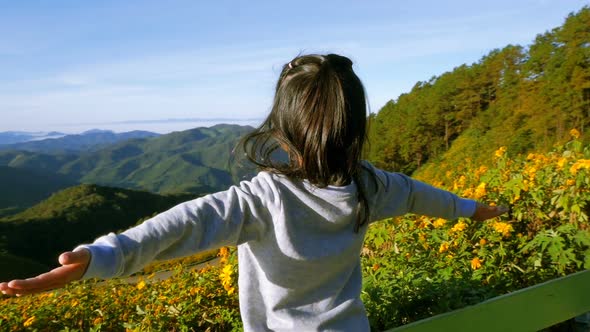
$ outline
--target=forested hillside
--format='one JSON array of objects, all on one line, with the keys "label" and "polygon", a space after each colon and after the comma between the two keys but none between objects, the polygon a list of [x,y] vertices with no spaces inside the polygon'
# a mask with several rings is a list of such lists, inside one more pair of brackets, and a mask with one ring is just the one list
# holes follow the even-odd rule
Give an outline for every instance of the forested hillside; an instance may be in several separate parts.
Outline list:
[{"label": "forested hillside", "polygon": [[30,259],[48,266],[57,265],[57,257],[62,251],[73,249],[77,244],[90,242],[100,235],[125,229],[158,212],[162,212],[179,203],[196,197],[196,195],[177,195],[163,196],[146,192],[92,185],[79,185],[56,193],[46,200],[18,214],[0,219],[0,252]]},{"label": "forested hillside", "polygon": [[11,211],[26,208],[48,197],[55,192],[75,184],[75,182],[63,176],[47,172],[40,173],[30,170],[4,166],[0,166],[0,217]]},{"label": "forested hillside", "polygon": [[113,145],[93,153],[85,154],[76,160],[66,164],[60,169],[61,173],[77,178],[82,182],[152,191],[161,193],[182,192],[202,193],[225,189],[233,183],[232,177],[228,169],[230,155],[238,139],[253,128],[234,125],[218,125],[208,128],[198,128],[164,135],[154,139],[138,141],[130,141]]},{"label": "forested hillside", "polygon": [[[387,169],[411,173],[428,162],[445,160],[452,165],[468,159],[476,163],[489,163],[494,151],[500,146],[506,146],[509,156],[535,150],[548,150],[556,143],[567,138],[569,129],[577,128],[585,139],[590,119],[590,7],[584,7],[579,12],[569,15],[562,26],[538,35],[530,46],[509,45],[501,49],[494,50],[472,65],[461,65],[453,70],[416,84],[411,91],[388,103],[372,119],[370,134],[371,144],[369,158],[379,166]],[[436,171],[444,172],[445,168],[436,163]]]}]

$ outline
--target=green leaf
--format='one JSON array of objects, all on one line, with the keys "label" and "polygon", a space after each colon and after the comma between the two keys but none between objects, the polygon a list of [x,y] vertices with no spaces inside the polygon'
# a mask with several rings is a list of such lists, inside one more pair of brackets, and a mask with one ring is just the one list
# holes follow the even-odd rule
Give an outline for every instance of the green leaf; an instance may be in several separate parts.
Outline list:
[{"label": "green leaf", "polygon": [[140,305],[136,305],[136,310],[137,314],[141,315],[145,315],[145,311],[142,310],[139,306]]}]

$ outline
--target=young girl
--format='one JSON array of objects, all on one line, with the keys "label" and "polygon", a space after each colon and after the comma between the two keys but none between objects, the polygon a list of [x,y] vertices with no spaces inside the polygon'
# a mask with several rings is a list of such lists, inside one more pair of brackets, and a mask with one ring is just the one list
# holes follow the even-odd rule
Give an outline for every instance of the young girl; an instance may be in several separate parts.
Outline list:
[{"label": "young girl", "polygon": [[[507,212],[505,208],[488,206],[421,183],[401,174],[385,172],[360,159],[366,135],[366,108],[364,88],[352,68],[352,62],[346,57],[330,54],[299,56],[284,66],[277,83],[273,106],[269,116],[259,128],[244,138],[241,144],[248,158],[262,170],[257,176],[227,190],[183,203],[121,234],[109,234],[58,257],[62,266],[34,278],[1,283],[0,290],[6,294],[28,294],[62,286],[80,278],[109,278],[131,274],[153,260],[174,258],[229,245],[238,246],[240,310],[246,331],[369,331],[369,324],[361,298],[361,276],[360,253],[368,224],[385,218],[402,215],[408,212],[450,219],[469,217],[481,221]],[[283,149],[288,155],[288,162],[277,161],[274,152]]]}]

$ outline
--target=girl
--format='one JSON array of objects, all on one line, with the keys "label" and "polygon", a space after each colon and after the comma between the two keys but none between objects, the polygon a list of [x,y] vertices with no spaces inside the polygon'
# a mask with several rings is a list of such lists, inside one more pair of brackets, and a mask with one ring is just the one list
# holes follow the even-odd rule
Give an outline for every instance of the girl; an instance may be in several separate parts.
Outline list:
[{"label": "girl", "polygon": [[[153,260],[177,257],[229,245],[238,246],[240,310],[246,331],[369,331],[369,324],[361,298],[361,276],[360,253],[367,227],[371,222],[411,212],[450,219],[469,217],[480,221],[498,216],[508,210],[502,207],[491,207],[424,184],[401,174],[385,172],[360,159],[366,136],[366,105],[363,85],[352,69],[352,62],[346,57],[330,54],[299,56],[284,66],[276,86],[274,102],[269,116],[259,128],[244,138],[241,145],[249,159],[262,170],[257,176],[227,190],[183,203],[121,234],[109,234],[60,256],[62,266],[34,278],[1,283],[0,290],[6,294],[28,294],[62,286],[80,278],[108,278],[131,274]],[[274,153],[282,149],[288,154],[288,162],[280,162]]]}]

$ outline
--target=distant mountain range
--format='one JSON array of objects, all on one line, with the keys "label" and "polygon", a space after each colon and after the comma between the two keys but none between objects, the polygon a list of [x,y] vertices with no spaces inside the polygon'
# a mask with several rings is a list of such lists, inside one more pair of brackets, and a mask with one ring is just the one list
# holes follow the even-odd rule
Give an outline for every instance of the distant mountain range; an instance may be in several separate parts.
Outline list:
[{"label": "distant mountain range", "polygon": [[[90,183],[116,187],[144,190],[161,193],[178,193],[185,192],[198,194],[225,189],[235,182],[228,168],[232,150],[240,137],[254,128],[248,126],[228,125],[217,125],[209,128],[199,128],[162,135],[138,131],[120,134],[104,131],[93,131],[78,135],[69,135],[59,138],[0,146],[0,167],[0,178],[2,185],[0,191],[0,216],[7,215],[1,211],[7,208],[22,209],[48,196],[51,192],[76,183]],[[20,190],[27,198],[12,194]]]},{"label": "distant mountain range", "polygon": [[58,132],[33,132],[11,131],[7,131],[5,132],[0,132],[0,145],[20,143],[29,141],[46,139],[51,138],[57,138],[65,136],[66,134]]},{"label": "distant mountain range", "polygon": [[[146,131],[134,131],[122,133],[115,133],[111,131],[101,130],[94,129],[81,134],[67,135],[55,132],[49,133],[45,136],[33,133],[24,133],[6,132],[0,133],[0,150],[13,150],[48,153],[73,153],[85,151],[95,151],[108,145],[132,139],[139,139],[159,136],[159,134]],[[14,140],[23,139],[22,141],[14,142]]]}]

